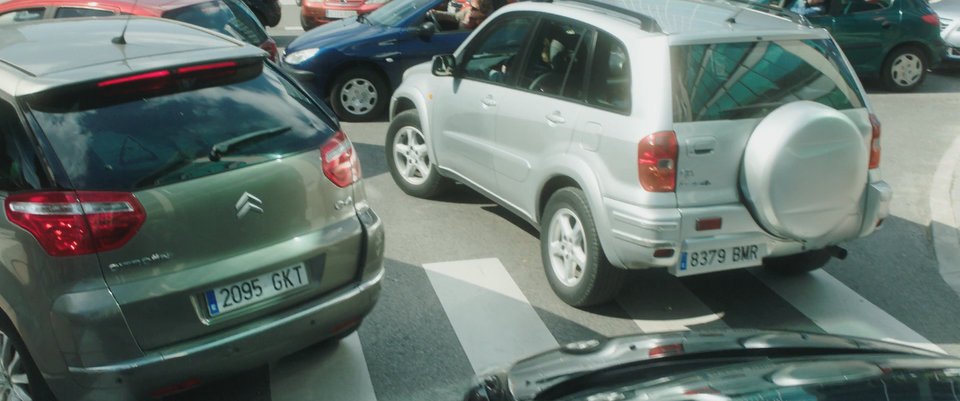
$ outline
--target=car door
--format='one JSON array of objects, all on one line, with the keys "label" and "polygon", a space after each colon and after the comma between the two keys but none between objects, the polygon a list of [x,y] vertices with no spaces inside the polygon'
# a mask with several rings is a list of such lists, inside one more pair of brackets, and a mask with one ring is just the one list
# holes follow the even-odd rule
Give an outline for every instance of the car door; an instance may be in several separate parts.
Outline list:
[{"label": "car door", "polygon": [[[468,30],[443,31],[430,34],[420,34],[416,26],[409,28],[396,38],[385,40],[377,44],[381,51],[375,56],[395,65],[395,70],[401,72],[413,66],[430,60],[436,54],[449,54],[455,51],[472,31]],[[395,85],[399,85],[400,81],[396,80]]]},{"label": "car door", "polygon": [[519,65],[519,54],[534,26],[535,16],[529,13],[517,12],[504,15],[486,26],[460,55],[455,79],[441,81],[433,95],[432,132],[440,134],[433,137],[438,164],[441,168],[454,173],[461,180],[489,193],[496,189],[493,154],[497,113],[501,110],[499,103],[505,101],[510,90],[507,86],[514,77]]},{"label": "car door", "polygon": [[529,45],[525,50],[521,72],[505,97],[500,102],[501,107],[497,120],[496,137],[497,147],[494,154],[494,163],[499,190],[498,195],[507,203],[534,221],[536,193],[547,172],[544,166],[553,156],[566,152],[583,105],[589,51],[596,34],[584,24],[563,17],[544,16],[540,21]]},{"label": "car door", "polygon": [[890,0],[834,0],[840,3],[832,8],[835,15],[830,31],[856,70],[860,73],[870,73],[878,71],[883,63],[885,43],[896,43],[901,31],[899,7]]}]

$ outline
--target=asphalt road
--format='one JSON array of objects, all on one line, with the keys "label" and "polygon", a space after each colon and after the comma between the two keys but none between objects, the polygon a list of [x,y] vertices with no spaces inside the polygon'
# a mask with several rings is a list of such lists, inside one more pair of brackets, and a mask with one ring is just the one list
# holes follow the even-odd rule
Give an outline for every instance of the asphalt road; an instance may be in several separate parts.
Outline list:
[{"label": "asphalt road", "polygon": [[[318,345],[265,366],[176,397],[180,400],[307,400],[365,401],[458,399],[475,373],[559,344],[592,337],[644,332],[738,328],[772,328],[848,334],[899,341],[960,355],[960,298],[941,279],[930,236],[930,183],[941,156],[960,133],[960,74],[940,72],[932,74],[916,94],[890,94],[870,88],[869,99],[883,124],[883,175],[895,190],[892,213],[881,232],[846,245],[850,256],[808,276],[789,279],[767,276],[759,268],[678,279],[657,271],[635,272],[617,303],[584,311],[566,306],[553,295],[542,272],[537,231],[505,210],[463,186],[441,201],[427,201],[408,197],[397,188],[387,171],[384,155],[385,122],[343,125],[359,152],[370,201],[387,226],[387,269],[381,301],[356,334],[338,343]],[[299,33],[296,6],[284,5],[285,19],[272,31],[282,46]]]}]

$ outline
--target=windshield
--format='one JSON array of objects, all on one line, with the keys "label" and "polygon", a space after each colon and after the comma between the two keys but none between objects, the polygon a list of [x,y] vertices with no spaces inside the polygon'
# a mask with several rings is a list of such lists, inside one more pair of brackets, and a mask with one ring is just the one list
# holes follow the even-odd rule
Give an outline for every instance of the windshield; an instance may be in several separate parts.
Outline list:
[{"label": "windshield", "polygon": [[375,11],[366,16],[366,20],[372,24],[388,26],[395,26],[412,15],[425,13],[426,11],[440,3],[440,0],[393,0]]},{"label": "windshield", "polygon": [[812,100],[840,110],[865,107],[852,74],[846,67],[839,50],[831,40],[789,41],[765,41],[676,46],[672,48],[674,74],[673,87],[675,121],[699,121],[761,117],[780,106],[796,100]]},{"label": "windshield", "polygon": [[97,102],[83,96],[57,95],[39,96],[29,102],[32,112],[75,186],[82,189],[130,191],[188,180],[261,163],[304,151],[316,151],[333,132],[316,107],[297,89],[270,68],[264,68],[262,73],[233,79],[229,82],[208,87],[179,89],[171,93],[137,93],[125,95],[121,101]]}]

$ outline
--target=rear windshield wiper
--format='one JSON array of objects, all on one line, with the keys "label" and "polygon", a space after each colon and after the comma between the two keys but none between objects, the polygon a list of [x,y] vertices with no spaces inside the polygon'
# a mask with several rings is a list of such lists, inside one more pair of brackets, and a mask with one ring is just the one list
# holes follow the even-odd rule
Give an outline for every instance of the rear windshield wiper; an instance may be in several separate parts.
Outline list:
[{"label": "rear windshield wiper", "polygon": [[220,160],[222,156],[227,154],[238,145],[255,142],[275,136],[286,132],[290,130],[291,126],[281,126],[253,132],[236,137],[213,145],[208,156],[209,160],[215,162]]}]

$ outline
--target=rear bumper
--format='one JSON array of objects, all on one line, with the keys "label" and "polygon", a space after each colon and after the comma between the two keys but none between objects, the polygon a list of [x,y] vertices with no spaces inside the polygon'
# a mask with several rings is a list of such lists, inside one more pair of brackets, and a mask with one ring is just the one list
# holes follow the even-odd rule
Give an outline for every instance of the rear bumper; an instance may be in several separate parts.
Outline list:
[{"label": "rear bumper", "polygon": [[[693,208],[674,208],[654,209],[646,208],[608,198],[604,199],[604,211],[610,225],[604,246],[610,260],[621,268],[640,269],[654,267],[668,268],[672,274],[680,276],[713,272],[725,269],[691,271],[680,268],[681,254],[687,247],[694,246],[701,248],[711,244],[721,247],[754,244],[762,244],[762,257],[785,256],[823,247],[869,235],[879,228],[884,218],[888,216],[892,190],[886,182],[879,180],[871,181],[864,194],[864,214],[859,226],[846,227],[843,231],[843,240],[820,243],[803,243],[773,236],[759,226],[747,208],[738,204]],[[702,218],[722,218],[722,228],[715,230],[697,230],[696,221]],[[656,250],[664,250],[664,256],[655,257]]]},{"label": "rear bumper", "polygon": [[365,273],[366,280],[299,308],[220,333],[156,351],[139,358],[97,367],[70,367],[67,377],[48,381],[54,393],[64,399],[99,400],[146,400],[155,391],[192,380],[199,380],[202,384],[210,379],[249,369],[304,348],[352,328],[373,308],[379,296],[380,284],[383,274],[382,260],[375,266],[367,266]]}]

